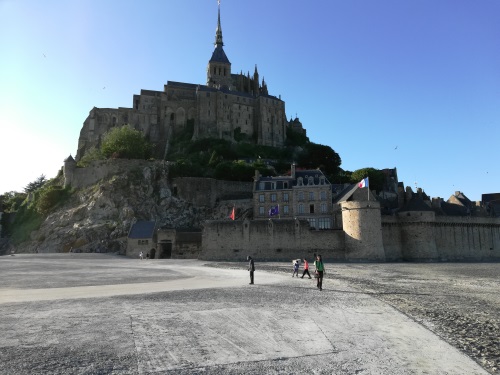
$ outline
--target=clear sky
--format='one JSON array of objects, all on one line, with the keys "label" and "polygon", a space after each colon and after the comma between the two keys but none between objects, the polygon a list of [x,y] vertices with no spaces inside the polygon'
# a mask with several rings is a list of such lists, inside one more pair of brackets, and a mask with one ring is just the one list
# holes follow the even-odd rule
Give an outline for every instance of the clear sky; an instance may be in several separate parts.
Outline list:
[{"label": "clear sky", "polygon": [[[421,187],[428,195],[447,199],[456,191],[462,191],[472,200],[480,200],[483,193],[500,193],[500,0],[495,0],[301,0],[221,0],[221,20],[225,49],[234,73],[253,71],[256,64],[272,95],[279,96],[286,102],[287,118],[299,116],[311,141],[330,146],[341,156],[343,169],[352,171],[362,168],[397,168],[399,180],[411,188]],[[93,107],[132,107],[132,96],[142,89],[162,90],[167,80],[200,84],[206,84],[206,67],[214,47],[217,12],[217,0],[0,0],[0,192],[19,191],[42,174],[54,178],[67,156],[76,154],[79,134],[84,121]]]}]

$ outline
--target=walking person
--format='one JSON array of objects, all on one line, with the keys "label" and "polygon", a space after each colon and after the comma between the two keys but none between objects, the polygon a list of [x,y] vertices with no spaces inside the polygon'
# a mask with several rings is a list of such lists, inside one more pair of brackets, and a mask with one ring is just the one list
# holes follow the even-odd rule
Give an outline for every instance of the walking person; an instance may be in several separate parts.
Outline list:
[{"label": "walking person", "polygon": [[249,273],[250,271],[250,285],[254,284],[254,274],[255,268],[254,261],[251,256],[247,256],[247,261],[249,261],[248,268]]},{"label": "walking person", "polygon": [[322,261],[321,255],[318,254],[314,263],[316,269],[317,275],[317,287],[320,291],[322,290],[322,286],[323,276],[325,272],[324,265]]},{"label": "walking person", "polygon": [[141,260],[143,260],[143,254],[142,250],[139,254],[140,261]]},{"label": "walking person", "polygon": [[303,259],[304,265],[304,270],[302,275],[301,278],[305,278],[303,277],[307,274],[310,280],[312,278],[309,272],[309,264],[306,258]]},{"label": "walking person", "polygon": [[294,277],[296,275],[298,278],[298,274],[299,266],[300,266],[298,260],[295,260],[293,263],[293,272],[292,277]]}]

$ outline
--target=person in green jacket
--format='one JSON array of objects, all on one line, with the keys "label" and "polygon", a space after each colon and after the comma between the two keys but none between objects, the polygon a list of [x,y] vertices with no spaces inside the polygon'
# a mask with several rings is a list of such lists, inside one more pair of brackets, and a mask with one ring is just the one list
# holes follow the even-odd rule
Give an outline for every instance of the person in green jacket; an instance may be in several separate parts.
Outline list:
[{"label": "person in green jacket", "polygon": [[323,276],[325,272],[324,264],[323,264],[322,260],[321,255],[318,254],[314,263],[316,269],[317,277],[317,287],[320,291],[322,290],[322,286]]}]

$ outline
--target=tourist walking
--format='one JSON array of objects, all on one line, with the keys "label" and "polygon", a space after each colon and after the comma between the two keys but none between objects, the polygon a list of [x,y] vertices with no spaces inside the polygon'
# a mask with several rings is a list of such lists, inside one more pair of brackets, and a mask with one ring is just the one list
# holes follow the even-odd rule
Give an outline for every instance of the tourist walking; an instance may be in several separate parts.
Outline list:
[{"label": "tourist walking", "polygon": [[254,274],[255,268],[254,261],[251,256],[247,256],[247,261],[249,261],[248,266],[248,270],[250,273],[250,285],[254,284]]},{"label": "tourist walking", "polygon": [[293,272],[292,276],[293,278],[296,274],[296,276],[299,277],[298,275],[299,265],[300,267],[298,260],[295,260],[293,263]]},{"label": "tourist walking", "polygon": [[323,276],[325,272],[324,264],[323,264],[322,260],[321,255],[318,254],[314,263],[316,269],[317,277],[317,287],[320,291],[322,290],[322,286]]},{"label": "tourist walking", "polygon": [[139,254],[140,261],[141,260],[143,260],[143,254],[142,250]]},{"label": "tourist walking", "polygon": [[304,265],[304,270],[302,275],[301,278],[305,278],[303,277],[307,274],[310,280],[312,278],[309,272],[309,264],[306,258],[303,259]]}]

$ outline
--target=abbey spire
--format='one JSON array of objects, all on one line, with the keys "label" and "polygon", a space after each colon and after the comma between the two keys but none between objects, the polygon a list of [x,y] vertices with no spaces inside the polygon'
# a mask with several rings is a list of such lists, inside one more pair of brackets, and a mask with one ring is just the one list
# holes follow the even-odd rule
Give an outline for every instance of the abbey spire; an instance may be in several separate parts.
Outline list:
[{"label": "abbey spire", "polygon": [[222,48],[223,44],[224,46],[223,42],[222,31],[220,19],[220,0],[218,2],[218,21],[216,31],[215,45],[218,46],[219,44]]},{"label": "abbey spire", "polygon": [[219,88],[225,87],[230,88],[231,86],[231,64],[226,55],[223,49],[223,41],[220,14],[220,0],[218,2],[218,19],[215,38],[215,48],[211,58],[209,61],[207,69],[207,86]]}]

